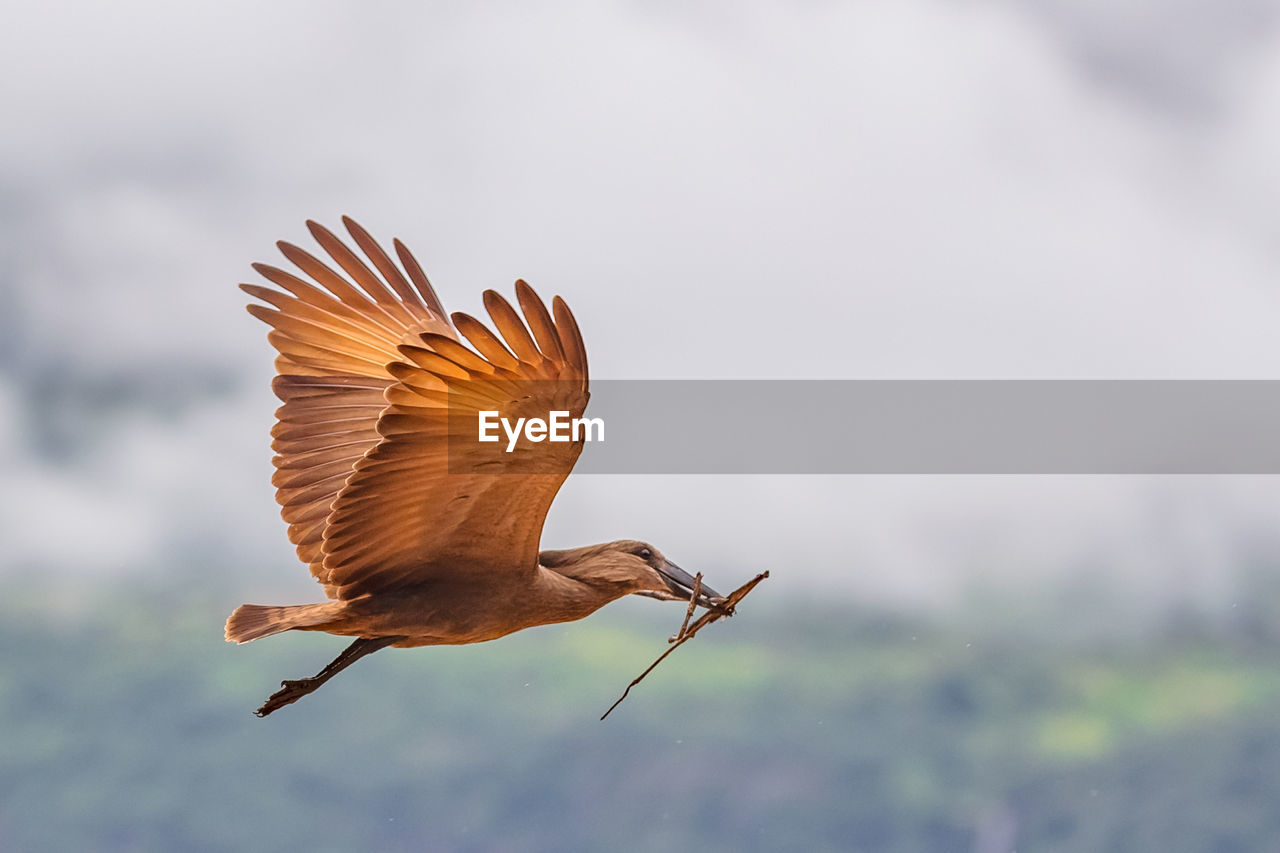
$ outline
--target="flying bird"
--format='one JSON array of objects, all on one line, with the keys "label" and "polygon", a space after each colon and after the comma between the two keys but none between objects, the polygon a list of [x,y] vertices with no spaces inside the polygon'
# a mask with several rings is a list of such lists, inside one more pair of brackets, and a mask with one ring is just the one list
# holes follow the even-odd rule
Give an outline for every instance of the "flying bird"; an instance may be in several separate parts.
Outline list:
[{"label": "flying bird", "polygon": [[272,328],[267,337],[278,353],[273,389],[282,402],[273,432],[275,490],[291,541],[328,598],[326,602],[283,606],[241,605],[226,620],[225,638],[240,644],[286,631],[319,631],[357,638],[315,677],[287,682],[256,713],[262,717],[317,689],[344,668],[381,648],[484,642],[536,625],[578,620],[628,593],[689,602],[709,607],[724,599],[643,541],[626,540],[563,550],[539,550],[542,527],[552,501],[583,448],[583,440],[531,443],[515,448],[477,443],[480,413],[497,412],[511,419],[565,411],[580,419],[589,401],[587,356],[581,333],[566,303],[557,295],[550,310],[524,280],[514,284],[520,313],[493,289],[482,294],[493,328],[462,312],[448,315],[416,259],[398,239],[393,244],[399,265],[359,224],[344,216],[344,226],[362,257],[328,229],[308,220],[307,227],[332,264],[284,241],[276,245],[306,278],[263,263],[253,268],[277,288],[242,283],[241,288],[260,302],[247,310]]}]

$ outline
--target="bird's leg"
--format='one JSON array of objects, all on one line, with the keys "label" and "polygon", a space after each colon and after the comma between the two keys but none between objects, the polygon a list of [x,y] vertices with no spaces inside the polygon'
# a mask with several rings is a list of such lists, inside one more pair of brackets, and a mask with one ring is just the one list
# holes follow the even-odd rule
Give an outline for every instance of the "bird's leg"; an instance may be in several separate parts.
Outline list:
[{"label": "bird's leg", "polygon": [[356,640],[313,677],[297,680],[282,680],[282,689],[273,694],[255,713],[259,717],[264,717],[276,710],[287,705],[316,690],[338,673],[359,659],[405,638],[397,636],[390,637],[362,638]]}]

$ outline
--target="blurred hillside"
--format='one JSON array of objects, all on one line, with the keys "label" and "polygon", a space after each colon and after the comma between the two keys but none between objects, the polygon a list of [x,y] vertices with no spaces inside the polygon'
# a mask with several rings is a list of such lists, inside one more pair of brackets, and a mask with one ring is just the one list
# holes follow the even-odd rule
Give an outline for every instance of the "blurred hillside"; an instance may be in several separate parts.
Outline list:
[{"label": "blurred hillside", "polygon": [[311,674],[342,647],[339,638],[295,634],[239,648],[221,642],[222,605],[170,589],[81,588],[80,595],[18,593],[0,606],[0,850],[452,849],[463,850],[628,849],[946,851],[1257,851],[1275,848],[1280,831],[1273,795],[1280,781],[1280,589],[1261,587],[1223,620],[1189,615],[1120,639],[1082,638],[1069,630],[1075,611],[1066,605],[1036,632],[1011,629],[979,612],[930,621],[844,606],[781,603],[760,591],[735,619],[707,630],[657,669],[605,723],[596,718],[662,647],[681,610],[644,601],[621,603],[579,624],[542,628],[481,646],[381,652],[315,694],[263,721],[250,713],[282,678]]}]

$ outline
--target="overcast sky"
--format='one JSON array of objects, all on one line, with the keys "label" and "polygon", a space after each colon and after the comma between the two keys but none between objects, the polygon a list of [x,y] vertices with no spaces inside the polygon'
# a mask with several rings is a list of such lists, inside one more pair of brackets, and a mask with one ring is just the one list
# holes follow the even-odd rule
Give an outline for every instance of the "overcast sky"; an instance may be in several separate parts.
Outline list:
[{"label": "overcast sky", "polygon": [[[227,576],[319,594],[293,559],[269,487],[270,350],[234,284],[254,279],[250,261],[278,262],[273,240],[307,241],[303,221],[353,215],[383,240],[399,235],[416,251],[449,309],[480,312],[480,290],[521,278],[569,300],[583,328],[596,378],[1280,378],[1280,32],[1273,0],[951,0],[489,4],[219,3],[32,4],[11,12],[0,42],[0,442],[0,571],[189,572],[188,555],[225,565]],[[828,588],[913,601],[942,598],[982,575],[1022,579],[1107,578],[1166,600],[1217,593],[1241,561],[1280,554],[1280,483],[1273,478],[573,477],[552,512],[545,538],[551,547],[636,536],[725,585],[769,567],[780,589]]]}]

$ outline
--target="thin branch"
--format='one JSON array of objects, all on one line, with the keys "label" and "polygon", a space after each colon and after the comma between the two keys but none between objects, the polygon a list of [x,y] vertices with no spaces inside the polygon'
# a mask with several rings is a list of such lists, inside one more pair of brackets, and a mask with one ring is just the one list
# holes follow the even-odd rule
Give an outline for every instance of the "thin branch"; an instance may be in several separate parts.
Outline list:
[{"label": "thin branch", "polygon": [[736,606],[756,585],[769,576],[769,572],[765,571],[759,574],[723,599],[714,601],[700,617],[690,625],[689,620],[693,612],[701,586],[701,574],[695,577],[694,593],[679,633],[668,641],[673,644],[626,687],[623,693],[599,719],[604,720],[628,695],[632,687],[637,685],[669,655],[685,642],[693,638],[702,628],[719,620],[734,615]]},{"label": "thin branch", "polygon": [[668,643],[673,643],[685,636],[690,621],[695,610],[698,599],[701,594],[702,586],[702,576],[700,572],[696,574],[685,616],[681,627],[678,633],[668,639]]}]

